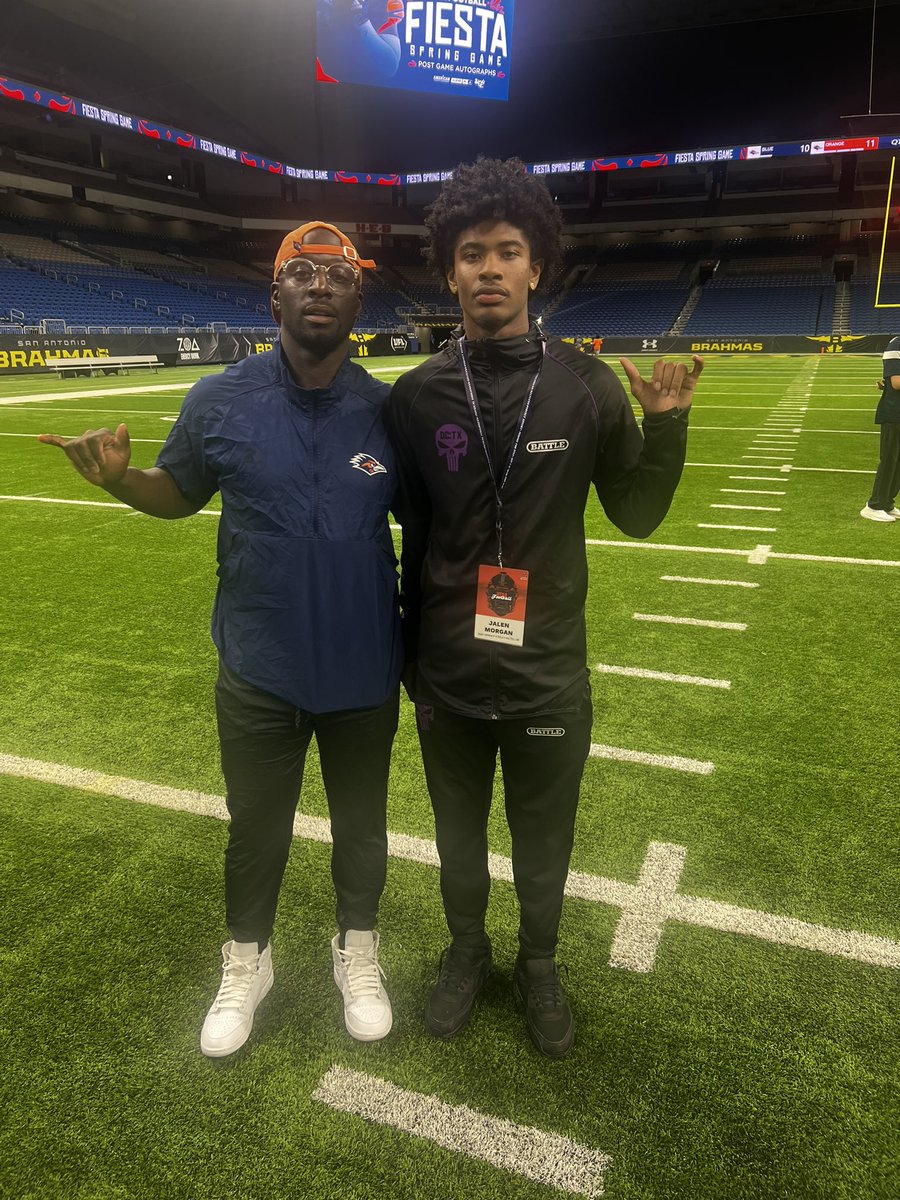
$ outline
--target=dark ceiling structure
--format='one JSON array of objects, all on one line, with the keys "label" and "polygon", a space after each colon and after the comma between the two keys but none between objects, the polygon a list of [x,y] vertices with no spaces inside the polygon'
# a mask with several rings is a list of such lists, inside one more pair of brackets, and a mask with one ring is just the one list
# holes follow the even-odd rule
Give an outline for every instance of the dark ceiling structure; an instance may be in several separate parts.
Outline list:
[{"label": "dark ceiling structure", "polygon": [[442,168],[480,153],[517,155],[532,160],[836,135],[846,131],[842,118],[851,113],[900,112],[900,0],[772,0],[768,3],[685,0],[516,0],[508,103],[314,83],[315,0],[188,0],[127,3],[112,0],[22,0],[5,15],[0,71],[255,150],[295,164],[386,171]]}]

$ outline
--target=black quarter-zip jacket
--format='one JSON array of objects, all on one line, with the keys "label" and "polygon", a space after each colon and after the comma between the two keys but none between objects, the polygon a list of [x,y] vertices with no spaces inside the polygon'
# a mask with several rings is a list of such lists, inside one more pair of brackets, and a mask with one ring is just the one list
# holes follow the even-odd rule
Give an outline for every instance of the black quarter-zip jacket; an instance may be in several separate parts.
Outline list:
[{"label": "black quarter-zip jacket", "polygon": [[498,482],[503,477],[528,388],[543,360],[540,377],[502,496],[503,564],[529,572],[524,645],[506,646],[474,638],[478,565],[497,563],[496,500],[488,464],[465,389],[460,361],[460,330],[445,349],[401,377],[394,386],[388,406],[388,428],[396,450],[399,487],[393,510],[403,529],[401,596],[405,645],[414,699],[480,718],[511,718],[574,707],[582,696],[587,677],[584,609],[588,579],[583,515],[592,482],[608,518],[627,536],[648,537],[665,517],[684,467],[688,413],[676,410],[644,417],[642,436],[622,385],[610,367],[555,338],[545,340],[535,325],[525,336],[465,342],[480,412]]}]

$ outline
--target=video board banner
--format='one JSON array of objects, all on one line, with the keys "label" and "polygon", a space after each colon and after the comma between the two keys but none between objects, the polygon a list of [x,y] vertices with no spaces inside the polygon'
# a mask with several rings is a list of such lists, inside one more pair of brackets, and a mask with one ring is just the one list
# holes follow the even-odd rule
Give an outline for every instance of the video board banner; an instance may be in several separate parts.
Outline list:
[{"label": "video board banner", "polygon": [[[452,176],[452,169],[408,173],[340,170],[296,166],[272,159],[257,152],[214,141],[189,131],[61,94],[51,89],[0,74],[0,99],[37,105],[174,146],[184,151],[209,154],[240,166],[296,180],[384,186],[406,186],[439,183]],[[795,157],[885,151],[900,153],[900,134],[848,138],[823,138],[806,141],[649,152],[525,164],[529,173],[546,176],[734,162]],[[479,95],[501,96],[488,90],[488,76],[469,74],[469,68],[496,70],[498,85],[508,87],[509,66],[487,68],[464,61],[466,55],[480,57],[481,34],[477,19],[471,27],[479,49],[437,45],[437,30],[442,38],[469,37],[450,30],[451,10],[466,9],[493,12],[496,20],[504,18],[507,42],[515,0],[471,0],[467,5],[451,0],[378,0],[386,6],[400,3],[404,13],[403,22],[390,27],[417,36],[422,31],[411,21],[425,19],[424,35],[430,32],[435,44],[414,43],[405,50],[424,48],[425,53],[414,61],[427,64],[416,69],[422,88],[409,82],[392,86],[447,93],[468,94],[462,84],[427,83],[438,75],[452,79],[485,79],[484,89],[473,87]],[[433,13],[430,27],[424,14],[426,5],[443,11],[441,24]],[[451,53],[452,62],[441,67],[437,51]],[[413,56],[406,56],[406,70],[412,72]],[[486,45],[492,46],[494,34],[486,35]],[[429,44],[434,51],[434,59],[429,57]]]},{"label": "video board banner", "polygon": [[597,353],[601,356],[649,354],[657,356],[696,354],[746,354],[750,355],[779,354],[788,355],[881,354],[890,339],[889,333],[868,335],[830,335],[812,336],[790,335],[751,335],[744,337],[685,336],[609,337],[567,337],[563,340],[588,352],[592,352],[594,340],[600,343]]},{"label": "video board banner", "polygon": [[317,0],[316,78],[321,83],[362,84],[436,94],[453,94],[506,101],[509,91],[510,49],[515,0]]}]

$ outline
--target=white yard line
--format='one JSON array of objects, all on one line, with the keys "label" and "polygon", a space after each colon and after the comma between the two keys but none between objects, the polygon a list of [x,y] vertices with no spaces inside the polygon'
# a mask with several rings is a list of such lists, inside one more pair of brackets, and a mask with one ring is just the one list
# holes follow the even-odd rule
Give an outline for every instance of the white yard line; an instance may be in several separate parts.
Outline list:
[{"label": "white yard line", "polygon": [[[778,559],[879,567],[900,568],[900,560],[871,559],[867,558],[800,554],[773,552],[770,546],[756,546],[752,550],[717,547],[703,547],[653,543],[641,541],[626,541],[610,539],[587,539],[584,544],[619,549],[657,550],[707,554],[739,556],[751,563],[765,562],[769,559]],[[728,526],[707,526],[702,527],[713,528],[748,528]]]},{"label": "white yard line", "polygon": [[784,490],[756,489],[746,489],[720,488],[719,492],[727,494],[783,496],[787,494]]},{"label": "white yard line", "polygon": [[[780,915],[691,896],[679,895],[670,900],[669,910],[663,914],[655,901],[652,907],[657,919],[670,919],[702,927],[757,937],[773,943],[817,951],[870,964],[900,968],[900,942],[862,932],[838,930]],[[45,782],[228,821],[225,798],[0,753],[0,774]],[[647,915],[647,888],[604,877],[571,871],[566,882],[566,895]],[[649,754],[595,744],[590,747],[592,757],[681,770],[708,776],[714,769],[714,763]],[[434,867],[439,863],[435,843],[408,835],[389,833],[389,852],[393,857]],[[322,843],[331,842],[329,821],[297,813],[294,822],[294,836]],[[493,879],[513,883],[511,859],[491,853],[488,866]],[[684,859],[684,848],[663,843],[651,843],[647,855],[651,864],[660,857]]]},{"label": "white yard line", "polygon": [[557,1190],[595,1200],[604,1194],[603,1176],[611,1161],[608,1155],[560,1135],[478,1112],[465,1105],[451,1105],[435,1096],[407,1090],[374,1076],[335,1065],[322,1077],[312,1097],[336,1111],[348,1113],[431,1142],[447,1150],[460,1153]]},{"label": "white yard line", "polygon": [[[751,556],[757,551],[736,548],[695,546],[610,539],[588,539],[584,540],[586,546],[596,546],[614,549],[641,549],[732,556],[754,561]],[[803,554],[771,553],[768,557],[803,561],[835,563],[854,565],[890,567],[900,567],[900,560],[889,560]],[[0,495],[0,501],[13,502],[55,504],[72,506],[107,507],[113,509],[128,509],[130,514],[135,512],[127,506],[115,501],[104,502],[29,495]],[[702,524],[697,527],[723,529],[774,532],[760,527]],[[222,516],[219,510],[201,509],[196,515]],[[400,526],[392,523],[389,529],[399,532]]]},{"label": "white yard line", "polygon": [[807,472],[812,471],[839,474],[861,474],[874,475],[874,469],[856,469],[797,466],[783,462],[784,455],[777,456],[771,455],[746,455],[742,458],[758,458],[775,459],[782,462],[781,467],[768,463],[764,465],[760,463],[758,467],[748,466],[746,462],[735,463],[703,462],[686,462],[684,466],[694,468],[735,469],[779,470],[785,473],[796,471]]},{"label": "white yard line", "polygon": [[664,581],[724,586],[733,586],[747,588],[759,588],[759,582],[731,580],[711,578],[664,575],[659,578]]},{"label": "white yard line", "polygon": [[708,687],[719,689],[730,689],[732,683],[728,680],[665,672],[648,669],[607,664],[600,663],[596,665],[596,670],[601,673],[656,681]]},{"label": "white yard line", "polygon": [[[146,515],[137,511],[130,506],[119,502],[111,501],[106,502],[75,499],[67,499],[47,497],[14,495],[0,495],[0,501],[55,504],[64,505],[94,507],[127,510],[130,515]],[[201,509],[194,515],[207,515],[220,517],[222,513],[218,510],[211,510]]]},{"label": "white yard line", "polygon": [[[111,411],[123,413],[128,416],[137,415],[152,415],[174,420],[176,417],[171,408],[164,410],[142,410],[127,408],[120,409],[96,408],[71,408],[67,406],[63,413],[67,416],[73,412],[86,414],[97,413],[106,413]],[[24,411],[39,412],[46,416],[47,410],[39,408]]]},{"label": "white yard line", "polygon": [[[10,437],[27,438],[37,442],[38,437],[38,433],[0,432],[0,437]],[[162,438],[156,439],[131,437],[129,442],[136,443],[144,443],[161,444],[166,440]],[[72,437],[80,436],[80,434],[64,434],[59,436]]]},{"label": "white yard line", "polygon": [[792,465],[781,469],[803,472],[833,473],[874,475],[874,468],[866,469],[828,468],[805,466],[796,466]]},{"label": "white yard line", "polygon": [[635,612],[632,615],[635,620],[653,623],[658,623],[740,631],[745,631],[747,627],[746,623],[717,621],[713,620],[657,614],[650,614]]},{"label": "white yard line", "polygon": [[26,403],[42,403],[53,401],[73,399],[100,398],[107,396],[142,394],[163,391],[189,390],[194,381],[185,381],[180,383],[159,384],[155,385],[91,390],[72,392],[59,392],[42,394],[34,393],[19,397],[0,397],[0,405],[14,405]]}]

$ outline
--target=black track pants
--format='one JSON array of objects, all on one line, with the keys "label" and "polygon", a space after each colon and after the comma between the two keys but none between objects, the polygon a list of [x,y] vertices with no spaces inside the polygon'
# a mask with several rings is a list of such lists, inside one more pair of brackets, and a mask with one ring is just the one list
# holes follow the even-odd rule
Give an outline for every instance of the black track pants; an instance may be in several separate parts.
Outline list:
[{"label": "black track pants", "polygon": [[556,949],[564,889],[572,847],[580,784],[590,745],[592,714],[588,693],[577,710],[529,718],[494,720],[466,717],[438,707],[417,705],[417,722],[427,782],[435,816],[437,844],[441,862],[441,887],[447,923],[455,945],[474,947],[487,945],[485,918],[490,884],[486,830],[498,750],[504,783],[506,817],[511,831],[513,872],[520,909],[519,941],[523,957],[553,957]]},{"label": "black track pants", "polygon": [[882,423],[880,427],[880,459],[871,496],[868,503],[870,508],[891,511],[900,489],[900,423]]},{"label": "black track pants", "polygon": [[266,943],[272,932],[280,886],[291,844],[293,821],[301,789],[306,753],[314,734],[317,742],[333,833],[332,869],[339,929],[373,929],[387,873],[386,800],[391,747],[398,720],[399,690],[380,707],[311,715],[245,682],[220,661],[216,700],[221,757],[230,822],[225,861],[226,924],[234,940]]}]

